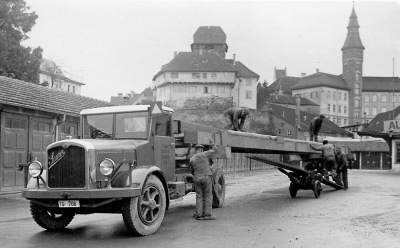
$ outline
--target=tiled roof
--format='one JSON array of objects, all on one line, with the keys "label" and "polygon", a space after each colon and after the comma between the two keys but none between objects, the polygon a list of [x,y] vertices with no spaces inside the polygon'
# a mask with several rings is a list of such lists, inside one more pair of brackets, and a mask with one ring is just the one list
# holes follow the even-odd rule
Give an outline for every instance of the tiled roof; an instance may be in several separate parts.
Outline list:
[{"label": "tiled roof", "polygon": [[299,89],[309,88],[313,88],[321,86],[336,88],[347,90],[350,90],[349,86],[346,83],[342,77],[326,73],[318,72],[317,73],[310,75],[300,79],[300,81],[292,87],[292,90]]},{"label": "tiled roof", "polygon": [[283,76],[278,79],[269,86],[268,87],[268,91],[271,93],[281,90],[285,93],[287,94],[291,94],[292,92],[292,87],[297,84],[300,80],[302,78],[297,77]]},{"label": "tiled roof", "polygon": [[242,63],[239,61],[235,61],[235,64],[233,64],[233,59],[228,59],[227,61],[231,64],[238,70],[237,77],[246,78],[257,78],[257,80],[258,80],[260,76],[249,69]]},{"label": "tiled roof", "polygon": [[363,87],[362,91],[365,92],[392,92],[393,90],[396,92],[400,92],[400,78],[398,77],[365,77],[364,75],[363,80]]},{"label": "tiled roof", "polygon": [[49,112],[63,114],[67,114],[73,116],[79,116],[80,111],[87,108],[94,108],[98,107],[113,106],[108,102],[99,100],[74,94],[49,88],[35,84],[0,76],[0,104],[4,104]]},{"label": "tiled roof", "polygon": [[400,113],[400,106],[396,108],[393,110],[382,113],[377,114],[370,122],[367,127],[362,130],[363,131],[358,133],[370,134],[370,136],[380,136],[383,134],[385,135],[383,136],[387,136],[386,133],[383,133],[384,124],[384,121],[396,119],[394,118],[393,117],[393,111],[395,117],[399,115]]},{"label": "tiled roof", "polygon": [[[275,104],[268,104],[268,108],[270,109],[272,114],[288,123],[293,126],[297,125],[296,124],[296,118],[295,109],[285,107]],[[320,132],[323,133],[339,134],[344,135],[351,136],[351,133],[344,130],[331,121],[327,118],[325,118],[322,125]],[[310,123],[313,118],[317,116],[313,114],[302,111],[300,111],[300,129],[303,131],[308,131]],[[304,116],[308,117],[304,121]]]},{"label": "tiled roof", "polygon": [[226,42],[226,35],[220,26],[200,26],[193,36],[193,43],[208,44],[225,44]]},{"label": "tiled roof", "polygon": [[[271,94],[267,99],[267,103],[285,104],[296,105],[296,100],[295,102],[296,97],[286,94]],[[317,106],[319,105],[306,98],[302,97],[300,97],[300,105],[311,106]]]},{"label": "tiled roof", "polygon": [[206,52],[202,53],[194,52],[180,52],[167,64],[163,66],[163,67],[153,78],[154,81],[157,77],[157,76],[165,72],[237,72],[238,70],[226,60],[217,54],[212,52]]}]

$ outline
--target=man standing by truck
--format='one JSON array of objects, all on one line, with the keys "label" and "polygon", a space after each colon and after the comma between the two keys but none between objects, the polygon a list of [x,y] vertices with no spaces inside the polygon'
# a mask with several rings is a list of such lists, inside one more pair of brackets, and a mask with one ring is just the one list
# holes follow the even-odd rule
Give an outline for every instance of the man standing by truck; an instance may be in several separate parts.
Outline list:
[{"label": "man standing by truck", "polygon": [[203,152],[204,146],[200,145],[195,145],[195,153],[190,159],[189,165],[194,176],[194,181],[196,193],[196,212],[193,217],[199,220],[214,220],[215,216],[211,213],[212,207],[212,172],[210,166],[210,162],[213,155],[217,152],[217,148],[213,140],[210,137],[209,141],[211,149],[207,151]]},{"label": "man standing by truck", "polygon": [[342,187],[343,185],[345,189],[348,189],[348,175],[347,171],[348,167],[347,162],[347,155],[343,152],[341,151],[340,147],[336,147],[336,161],[338,168],[337,166],[338,180],[339,178],[342,183],[343,181]]},{"label": "man standing by truck", "polygon": [[337,177],[336,168],[335,149],[334,145],[330,144],[328,144],[328,140],[324,139],[323,141],[323,145],[320,147],[314,147],[314,146],[310,144],[310,147],[314,150],[318,151],[322,151],[322,155],[323,163],[324,168],[331,173],[332,177],[337,184],[339,184]]}]

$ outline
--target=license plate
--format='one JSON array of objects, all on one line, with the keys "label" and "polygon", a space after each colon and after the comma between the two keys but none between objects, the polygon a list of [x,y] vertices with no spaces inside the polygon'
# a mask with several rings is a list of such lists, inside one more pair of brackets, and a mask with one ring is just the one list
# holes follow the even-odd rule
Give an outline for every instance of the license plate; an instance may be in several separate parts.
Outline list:
[{"label": "license plate", "polygon": [[59,203],[58,204],[60,208],[76,208],[80,207],[80,204],[79,200],[61,200],[57,202]]}]

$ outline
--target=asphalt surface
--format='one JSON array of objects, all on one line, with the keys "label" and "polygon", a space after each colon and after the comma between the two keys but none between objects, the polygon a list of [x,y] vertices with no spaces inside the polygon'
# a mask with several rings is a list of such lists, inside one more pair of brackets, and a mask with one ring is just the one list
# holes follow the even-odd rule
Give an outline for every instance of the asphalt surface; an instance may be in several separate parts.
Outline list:
[{"label": "asphalt surface", "polygon": [[320,198],[316,199],[312,191],[300,190],[296,198],[291,198],[288,191],[289,181],[287,177],[276,170],[270,170],[243,172],[226,175],[227,189],[224,207],[212,210],[218,219],[211,221],[200,221],[192,218],[195,205],[195,195],[192,193],[180,200],[172,203],[159,230],[155,234],[145,237],[132,237],[125,227],[121,215],[111,214],[78,215],[64,231],[50,232],[39,227],[30,216],[29,203],[18,194],[0,195],[0,247],[163,247],[310,247],[385,247],[392,248],[400,247],[400,238],[398,234],[400,229],[400,174],[395,174],[388,171],[363,171],[353,170],[349,171],[349,190],[336,190],[324,185]]}]

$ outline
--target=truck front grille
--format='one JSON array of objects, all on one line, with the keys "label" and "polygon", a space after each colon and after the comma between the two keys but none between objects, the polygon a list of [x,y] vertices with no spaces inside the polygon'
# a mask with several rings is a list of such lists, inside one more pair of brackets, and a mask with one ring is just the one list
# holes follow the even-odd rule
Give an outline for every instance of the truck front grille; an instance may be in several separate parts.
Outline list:
[{"label": "truck front grille", "polygon": [[81,188],[85,187],[85,152],[84,148],[79,147],[75,146],[69,146],[68,148],[58,147],[53,148],[48,151],[48,186],[51,188]]}]

